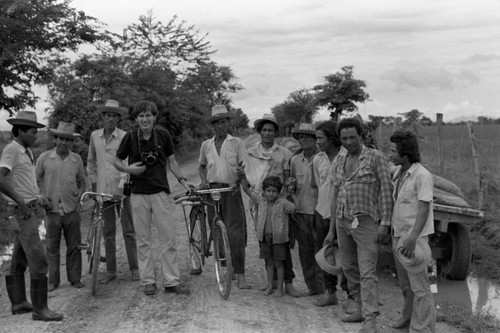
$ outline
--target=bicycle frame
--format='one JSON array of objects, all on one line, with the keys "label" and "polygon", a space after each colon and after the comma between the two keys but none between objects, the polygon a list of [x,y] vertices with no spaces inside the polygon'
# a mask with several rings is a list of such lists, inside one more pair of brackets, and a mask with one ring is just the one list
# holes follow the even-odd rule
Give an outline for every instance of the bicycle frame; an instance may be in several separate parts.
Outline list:
[{"label": "bicycle frame", "polygon": [[89,263],[89,274],[92,274],[92,279],[91,292],[94,297],[97,291],[97,277],[100,260],[101,245],[101,241],[104,223],[102,216],[103,206],[103,198],[113,198],[113,195],[94,192],[86,192],[81,195],[80,204],[82,207],[85,196],[95,196],[96,204],[92,213],[92,217],[87,236],[87,243],[80,246],[79,249],[86,249]]}]

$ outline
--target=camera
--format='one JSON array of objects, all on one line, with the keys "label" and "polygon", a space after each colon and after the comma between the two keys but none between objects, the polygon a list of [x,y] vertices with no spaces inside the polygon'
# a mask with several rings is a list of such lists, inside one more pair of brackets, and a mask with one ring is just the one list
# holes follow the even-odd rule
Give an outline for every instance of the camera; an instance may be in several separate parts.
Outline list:
[{"label": "camera", "polygon": [[149,152],[144,152],[141,157],[143,162],[144,163],[149,166],[151,166],[155,164],[158,159],[158,153],[156,152],[151,151]]},{"label": "camera", "polygon": [[131,194],[131,192],[133,184],[132,182],[128,181],[129,182],[125,182],[123,188],[123,192],[125,196],[130,196]]}]

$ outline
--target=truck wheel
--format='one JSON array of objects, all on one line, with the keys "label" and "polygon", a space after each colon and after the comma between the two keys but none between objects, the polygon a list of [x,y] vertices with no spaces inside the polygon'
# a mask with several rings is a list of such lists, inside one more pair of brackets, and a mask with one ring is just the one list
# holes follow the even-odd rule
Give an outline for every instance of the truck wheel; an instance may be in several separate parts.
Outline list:
[{"label": "truck wheel", "polygon": [[442,271],[452,280],[464,280],[468,275],[471,258],[471,251],[469,235],[467,227],[465,225],[457,223],[450,223],[448,226],[448,230],[443,240],[443,246],[447,249],[447,254],[442,263]]}]

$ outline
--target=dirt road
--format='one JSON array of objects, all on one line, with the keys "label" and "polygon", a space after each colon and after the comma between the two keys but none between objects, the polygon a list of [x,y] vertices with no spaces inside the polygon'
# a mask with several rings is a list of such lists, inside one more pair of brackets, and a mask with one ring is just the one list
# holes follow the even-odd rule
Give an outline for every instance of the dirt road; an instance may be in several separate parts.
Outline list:
[{"label": "dirt road", "polygon": [[[189,261],[185,228],[183,222],[182,209],[171,202],[172,215],[166,218],[175,220],[181,277],[191,289],[191,295],[185,296],[164,293],[163,289],[155,296],[145,296],[137,283],[131,282],[120,229],[117,233],[118,259],[118,279],[105,286],[101,286],[96,297],[90,296],[90,276],[85,274],[83,282],[88,286],[79,290],[70,286],[62,275],[62,283],[57,290],[49,294],[49,305],[51,309],[63,313],[65,317],[64,321],[57,323],[47,323],[31,321],[31,314],[11,316],[3,276],[0,285],[0,332],[174,332],[179,333],[190,332],[281,332],[285,333],[302,332],[358,332],[361,324],[344,324],[339,320],[343,313],[341,305],[317,309],[313,304],[315,297],[293,298],[286,296],[279,299],[271,296],[264,296],[258,287],[266,281],[263,261],[258,258],[258,244],[255,237],[253,226],[249,218],[249,239],[246,258],[247,279],[254,287],[250,290],[239,290],[234,282],[230,297],[225,301],[217,294],[211,259],[209,257],[206,271],[200,276],[189,276]],[[398,317],[402,302],[401,296],[390,272],[381,270],[380,277],[380,289],[381,315],[378,321],[379,332],[400,332],[387,327],[388,323]],[[293,250],[296,277],[294,284],[299,290],[306,291],[298,259],[297,248]],[[181,167],[190,180],[197,179],[197,165],[194,160]],[[438,332],[458,332],[443,323],[438,323]],[[182,192],[180,185],[174,179],[170,179],[174,193]],[[342,305],[345,300],[345,294],[338,293]],[[85,232],[87,225],[83,223],[81,231]],[[84,272],[87,272],[86,255]],[[61,259],[64,261],[64,250]]]}]

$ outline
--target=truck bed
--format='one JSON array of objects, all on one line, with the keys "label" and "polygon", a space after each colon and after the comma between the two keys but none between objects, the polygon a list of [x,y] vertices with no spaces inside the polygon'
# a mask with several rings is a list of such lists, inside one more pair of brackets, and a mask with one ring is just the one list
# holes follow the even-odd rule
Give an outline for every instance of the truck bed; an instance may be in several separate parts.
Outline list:
[{"label": "truck bed", "polygon": [[439,204],[433,204],[434,220],[444,222],[459,222],[457,223],[466,222],[471,222],[475,223],[479,222],[484,219],[484,212],[476,209],[450,206]]}]

